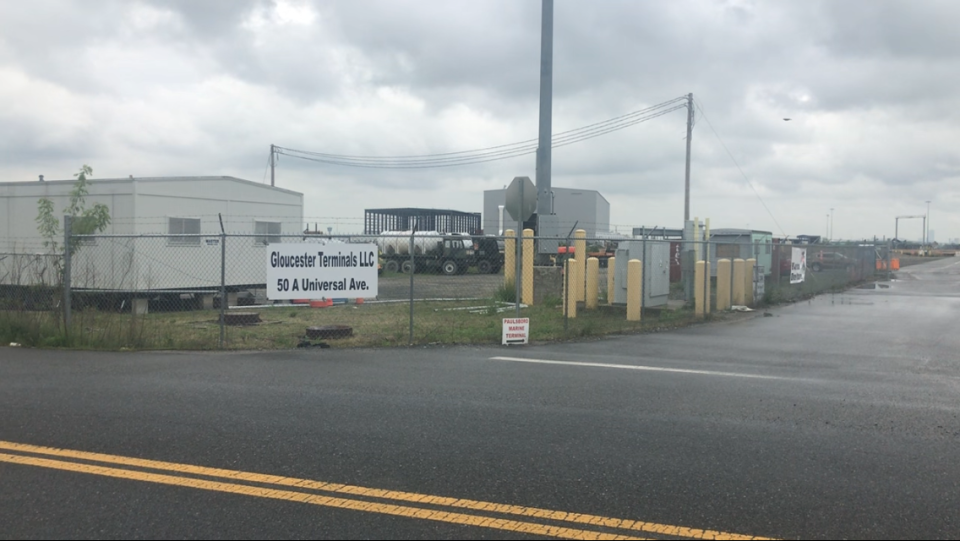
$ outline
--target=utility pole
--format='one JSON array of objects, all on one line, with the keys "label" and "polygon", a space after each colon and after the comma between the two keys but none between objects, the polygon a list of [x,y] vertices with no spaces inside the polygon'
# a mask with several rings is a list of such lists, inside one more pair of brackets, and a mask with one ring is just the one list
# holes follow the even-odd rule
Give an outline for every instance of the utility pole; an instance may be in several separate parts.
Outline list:
[{"label": "utility pole", "polygon": [[924,237],[924,246],[929,242],[929,219],[930,205],[931,201],[926,200],[927,208],[925,220]]},{"label": "utility pole", "polygon": [[271,181],[271,186],[275,186],[275,156],[276,154],[275,149],[275,145],[271,143],[270,148],[270,158],[269,163],[270,161]]},{"label": "utility pole", "polygon": [[[553,0],[542,0],[541,56],[540,67],[539,135],[536,163],[537,211],[538,217],[553,214],[552,183],[552,80],[553,58],[553,18],[554,4]],[[518,240],[522,233],[522,228],[517,232]],[[545,233],[540,230],[539,234]]]},{"label": "utility pole", "polygon": [[689,93],[687,97],[687,106],[688,110],[687,125],[686,148],[685,183],[684,225],[690,218],[690,182],[691,160],[691,152],[692,132],[694,115],[693,106],[693,94]]}]

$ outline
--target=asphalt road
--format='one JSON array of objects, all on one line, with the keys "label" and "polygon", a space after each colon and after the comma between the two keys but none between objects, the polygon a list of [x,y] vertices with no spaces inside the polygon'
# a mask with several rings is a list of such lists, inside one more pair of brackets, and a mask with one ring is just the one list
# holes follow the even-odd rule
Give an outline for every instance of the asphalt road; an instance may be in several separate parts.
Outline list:
[{"label": "asphalt road", "polygon": [[674,332],[510,349],[493,347],[224,353],[101,353],[0,348],[0,530],[4,538],[525,538],[601,535],[735,538],[739,535],[787,538],[957,538],[960,534],[960,266],[959,257],[910,267],[879,287],[826,295],[731,323],[701,325]]}]

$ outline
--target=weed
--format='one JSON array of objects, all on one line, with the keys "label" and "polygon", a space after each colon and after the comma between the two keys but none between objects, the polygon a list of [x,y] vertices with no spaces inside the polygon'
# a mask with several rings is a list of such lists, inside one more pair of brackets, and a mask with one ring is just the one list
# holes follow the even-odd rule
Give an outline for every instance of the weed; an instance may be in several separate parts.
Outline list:
[{"label": "weed", "polygon": [[516,284],[513,282],[508,282],[498,287],[494,293],[493,298],[495,301],[512,303],[516,302]]}]

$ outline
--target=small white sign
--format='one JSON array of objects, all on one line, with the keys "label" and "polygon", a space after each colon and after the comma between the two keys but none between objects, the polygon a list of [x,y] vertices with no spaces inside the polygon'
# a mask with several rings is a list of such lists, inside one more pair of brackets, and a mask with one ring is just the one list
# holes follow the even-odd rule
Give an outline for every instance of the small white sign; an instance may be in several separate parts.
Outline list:
[{"label": "small white sign", "polygon": [[791,261],[791,265],[790,284],[796,284],[804,282],[805,278],[806,262],[806,248],[792,248]]},{"label": "small white sign", "polygon": [[502,328],[502,345],[528,344],[529,335],[529,318],[504,318]]},{"label": "small white sign", "polygon": [[267,251],[267,298],[272,300],[287,299],[353,298],[372,298],[378,295],[378,252],[376,244],[333,244],[321,245],[308,243],[269,244]]}]

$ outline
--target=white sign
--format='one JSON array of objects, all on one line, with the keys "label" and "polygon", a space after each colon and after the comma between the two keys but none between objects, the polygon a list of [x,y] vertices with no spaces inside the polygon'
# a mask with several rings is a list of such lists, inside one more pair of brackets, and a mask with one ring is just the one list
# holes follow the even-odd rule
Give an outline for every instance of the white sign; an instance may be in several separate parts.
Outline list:
[{"label": "white sign", "polygon": [[529,336],[529,318],[504,318],[502,321],[502,345],[523,344],[527,344]]},{"label": "white sign", "polygon": [[378,252],[376,244],[333,244],[321,245],[306,243],[291,243],[287,244],[269,244],[267,250],[267,298],[272,300],[291,299],[348,298],[372,298],[378,296]]},{"label": "white sign", "polygon": [[761,301],[765,294],[765,267],[757,265],[754,268],[754,275],[753,279],[754,295],[755,302]]},{"label": "white sign", "polygon": [[805,278],[806,260],[806,249],[793,247],[792,252],[791,263],[790,284],[796,284],[804,282]]}]

